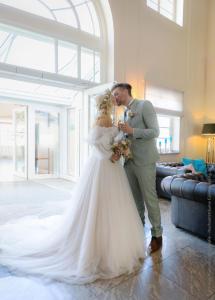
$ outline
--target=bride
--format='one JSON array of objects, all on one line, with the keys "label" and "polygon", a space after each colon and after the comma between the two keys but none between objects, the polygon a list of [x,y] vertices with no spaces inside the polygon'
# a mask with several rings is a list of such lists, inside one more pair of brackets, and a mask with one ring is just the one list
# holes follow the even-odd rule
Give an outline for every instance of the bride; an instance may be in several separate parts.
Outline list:
[{"label": "bride", "polygon": [[97,98],[98,117],[87,141],[94,147],[86,164],[75,190],[66,213],[57,221],[51,217],[40,227],[38,222],[33,226],[28,224],[29,219],[0,226],[0,264],[7,267],[15,273],[35,275],[67,282],[80,284],[94,281],[98,279],[109,279],[124,274],[128,274],[139,268],[144,257],[144,236],[142,224],[129,186],[125,172],[119,161],[111,162],[114,157],[111,150],[111,145],[120,135],[117,127],[112,126],[111,115],[113,100],[109,90]]}]

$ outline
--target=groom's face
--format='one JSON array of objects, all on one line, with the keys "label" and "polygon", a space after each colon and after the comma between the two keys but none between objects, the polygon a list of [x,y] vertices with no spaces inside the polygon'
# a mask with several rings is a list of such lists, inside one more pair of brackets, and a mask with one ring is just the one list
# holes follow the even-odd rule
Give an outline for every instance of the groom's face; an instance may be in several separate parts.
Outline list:
[{"label": "groom's face", "polygon": [[118,106],[123,105],[125,105],[126,102],[128,97],[128,93],[127,89],[124,89],[119,87],[115,89],[112,92],[113,95],[115,99]]}]

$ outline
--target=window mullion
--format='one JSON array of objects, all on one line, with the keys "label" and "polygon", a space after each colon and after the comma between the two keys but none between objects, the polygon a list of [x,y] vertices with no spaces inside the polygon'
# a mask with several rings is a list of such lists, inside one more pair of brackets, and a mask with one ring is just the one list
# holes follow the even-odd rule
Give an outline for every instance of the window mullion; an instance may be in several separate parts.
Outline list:
[{"label": "window mullion", "polygon": [[95,83],[96,75],[96,70],[95,66],[96,62],[95,57],[96,53],[97,52],[93,51],[93,80]]},{"label": "window mullion", "polygon": [[78,78],[81,79],[81,63],[82,63],[81,59],[81,55],[82,47],[79,45],[78,44],[77,51],[78,51],[77,55],[77,59],[78,63],[77,62],[78,67],[77,65],[78,69]]},{"label": "window mullion", "polygon": [[55,39],[55,73],[57,74],[59,69],[58,54],[58,41],[59,40]]},{"label": "window mullion", "polygon": [[173,128],[174,124],[173,123],[173,119],[171,116],[170,121],[170,129],[169,127],[170,133],[170,139],[171,137],[170,144],[170,152],[172,152],[173,144],[173,133],[174,135]]},{"label": "window mullion", "polygon": [[174,22],[180,26],[183,27],[183,4],[184,6],[183,0],[169,0],[169,3],[164,1],[163,2],[160,0],[151,0],[146,0],[146,2],[147,6],[154,10],[166,18]]},{"label": "window mullion", "polygon": [[177,19],[177,5],[178,7],[177,3],[178,5],[177,1],[179,0],[174,0],[173,3],[173,15],[174,13],[173,18],[175,19],[173,19],[176,23]]},{"label": "window mullion", "polygon": [[160,0],[158,0],[158,11],[160,14],[161,10]]},{"label": "window mullion", "polygon": [[93,30],[93,34],[96,35],[95,32],[96,32],[95,27],[94,21],[90,10],[88,5],[86,2],[86,6],[88,10],[92,24]]}]

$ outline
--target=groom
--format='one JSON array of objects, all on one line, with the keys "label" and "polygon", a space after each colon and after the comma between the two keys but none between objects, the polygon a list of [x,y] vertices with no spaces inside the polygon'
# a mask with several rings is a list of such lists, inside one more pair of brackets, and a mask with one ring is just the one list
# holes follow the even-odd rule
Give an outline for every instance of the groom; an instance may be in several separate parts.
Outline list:
[{"label": "groom", "polygon": [[[115,99],[118,106],[123,105],[127,107],[125,111],[124,118],[125,123],[119,125],[119,127],[130,140],[131,144],[132,160],[128,160],[124,165],[132,191],[143,225],[145,224],[145,218],[144,213],[146,204],[148,212],[148,216],[152,226],[151,230],[152,238],[149,246],[151,254],[161,248],[162,244],[162,231],[160,211],[155,185],[156,175],[156,164],[155,164],[159,157],[156,145],[156,139],[159,135],[159,130],[157,116],[150,101],[133,99],[131,92],[132,86],[127,83],[117,83],[112,87],[111,91]],[[118,160],[119,158],[116,154],[113,159]]]}]

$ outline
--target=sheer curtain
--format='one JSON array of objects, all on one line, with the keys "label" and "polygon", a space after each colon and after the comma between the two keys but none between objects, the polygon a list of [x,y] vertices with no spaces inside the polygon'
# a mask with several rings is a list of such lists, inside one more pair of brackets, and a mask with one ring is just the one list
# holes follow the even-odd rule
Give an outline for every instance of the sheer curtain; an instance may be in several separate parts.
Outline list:
[{"label": "sheer curtain", "polygon": [[160,109],[170,111],[177,115],[181,115],[183,111],[183,92],[178,91],[157,86],[148,83],[146,84],[145,95],[145,99],[149,100],[154,105],[155,109],[159,111]]}]

